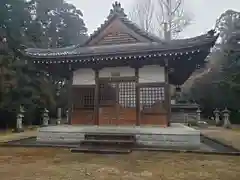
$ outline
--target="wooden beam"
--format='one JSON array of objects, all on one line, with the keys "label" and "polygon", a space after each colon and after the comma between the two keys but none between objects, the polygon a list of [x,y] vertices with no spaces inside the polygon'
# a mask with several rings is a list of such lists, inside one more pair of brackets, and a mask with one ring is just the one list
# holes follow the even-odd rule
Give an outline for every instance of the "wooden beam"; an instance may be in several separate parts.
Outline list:
[{"label": "wooden beam", "polygon": [[165,103],[167,111],[167,120],[168,126],[170,126],[171,112],[171,99],[170,95],[171,97],[170,91],[169,76],[169,64],[168,59],[165,59],[165,66],[164,70],[165,80],[165,85],[166,83],[164,91],[165,97]]},{"label": "wooden beam", "polygon": [[136,126],[140,126],[141,122],[140,109],[140,87],[138,86],[139,78],[139,68],[137,68],[139,67],[135,68],[135,76],[136,82],[135,80],[136,84],[136,88],[135,86],[136,94]]},{"label": "wooden beam", "polygon": [[139,83],[136,85],[140,88],[149,87],[165,87],[166,83],[164,82],[155,82],[151,83]]},{"label": "wooden beam", "polygon": [[167,113],[161,112],[143,112],[143,115],[157,115],[155,116],[162,115],[167,115]]},{"label": "wooden beam", "polygon": [[95,71],[95,85],[96,83],[95,87],[94,100],[94,125],[99,125],[99,70],[97,69],[93,70]]},{"label": "wooden beam", "polygon": [[95,88],[95,87],[94,83],[93,85],[72,85],[73,88]]},{"label": "wooden beam", "polygon": [[129,82],[136,81],[136,77],[135,76],[132,76],[128,77],[99,77],[99,81],[114,82]]}]

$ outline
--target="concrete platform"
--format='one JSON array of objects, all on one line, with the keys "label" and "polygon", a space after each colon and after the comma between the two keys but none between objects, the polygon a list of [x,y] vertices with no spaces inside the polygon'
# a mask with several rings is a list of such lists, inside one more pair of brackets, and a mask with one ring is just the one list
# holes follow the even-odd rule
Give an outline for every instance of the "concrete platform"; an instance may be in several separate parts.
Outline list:
[{"label": "concrete platform", "polygon": [[137,144],[141,146],[149,146],[167,148],[176,148],[193,149],[191,148],[197,149],[201,146],[200,135],[200,131],[186,126],[182,124],[177,123],[173,123],[170,127],[165,128],[149,126],[139,126],[141,127],[133,126],[75,126],[67,125],[55,126],[43,127],[38,129],[37,138],[37,142],[45,143],[78,144],[85,139],[85,134],[89,133],[108,134],[131,134],[135,135]]}]

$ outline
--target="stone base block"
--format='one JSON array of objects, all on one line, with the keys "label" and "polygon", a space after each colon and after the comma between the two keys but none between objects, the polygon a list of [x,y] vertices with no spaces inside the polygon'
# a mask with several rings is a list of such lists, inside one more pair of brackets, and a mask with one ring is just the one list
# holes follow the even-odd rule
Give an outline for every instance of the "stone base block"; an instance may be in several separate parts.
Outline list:
[{"label": "stone base block", "polygon": [[85,134],[89,133],[120,134],[131,134],[135,135],[137,144],[144,146],[163,147],[164,148],[181,147],[186,149],[191,148],[199,148],[201,144],[200,137],[200,131],[186,126],[182,124],[174,123],[169,127],[163,128],[164,127],[150,126],[90,126],[74,126],[68,125],[45,127],[39,128],[37,138],[37,142],[50,143],[58,143],[65,144],[73,143],[80,144],[84,139]]}]

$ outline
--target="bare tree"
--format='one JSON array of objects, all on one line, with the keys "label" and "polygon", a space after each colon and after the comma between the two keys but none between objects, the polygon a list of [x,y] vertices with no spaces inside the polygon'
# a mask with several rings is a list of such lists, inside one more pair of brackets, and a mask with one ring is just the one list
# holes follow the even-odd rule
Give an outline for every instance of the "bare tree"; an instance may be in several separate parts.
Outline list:
[{"label": "bare tree", "polygon": [[154,9],[153,0],[138,0],[132,12],[131,11],[129,17],[142,28],[146,31],[149,32],[153,31],[153,21]]},{"label": "bare tree", "polygon": [[184,4],[183,0],[136,0],[136,2],[132,12],[131,12],[129,17],[130,17],[132,21],[136,22],[139,26],[149,32],[150,32],[154,33],[163,38],[163,36],[166,40],[170,40],[172,38],[176,38],[179,33],[183,31],[185,27],[189,25],[191,21],[191,19],[189,15],[184,9]]}]

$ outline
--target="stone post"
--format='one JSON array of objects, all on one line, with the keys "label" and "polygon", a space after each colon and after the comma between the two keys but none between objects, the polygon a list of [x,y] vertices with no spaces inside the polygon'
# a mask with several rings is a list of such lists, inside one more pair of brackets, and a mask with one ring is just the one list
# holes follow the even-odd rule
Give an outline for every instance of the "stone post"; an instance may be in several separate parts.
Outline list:
[{"label": "stone post", "polygon": [[22,123],[24,116],[24,112],[25,112],[22,106],[20,106],[20,108],[16,118],[17,118],[16,121],[16,128],[15,132],[23,132],[24,131]]},{"label": "stone post", "polygon": [[223,113],[224,125],[225,128],[231,128],[231,124],[229,119],[230,115],[230,111],[226,108],[221,112]]},{"label": "stone post", "polygon": [[197,121],[201,121],[201,111],[199,107],[196,112],[197,114]]},{"label": "stone post", "polygon": [[183,111],[184,123],[187,124],[188,124],[189,121],[187,120],[189,120],[188,115],[188,114]]},{"label": "stone post", "polygon": [[61,108],[57,108],[57,125],[60,125],[61,124],[62,116],[62,109]]},{"label": "stone post", "polygon": [[220,121],[220,112],[217,108],[212,112],[214,113],[216,126],[219,126],[221,122]]},{"label": "stone post", "polygon": [[69,124],[69,110],[66,110],[66,118],[67,122],[65,122]]},{"label": "stone post", "polygon": [[49,111],[45,108],[43,112],[43,116],[42,114],[43,118],[43,126],[48,126],[49,124]]}]

